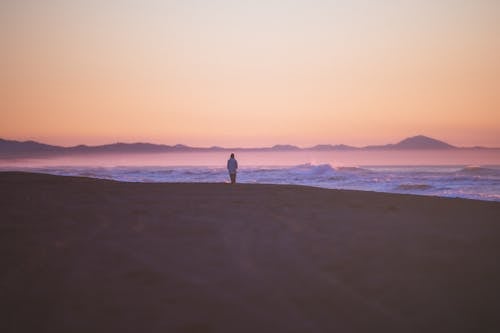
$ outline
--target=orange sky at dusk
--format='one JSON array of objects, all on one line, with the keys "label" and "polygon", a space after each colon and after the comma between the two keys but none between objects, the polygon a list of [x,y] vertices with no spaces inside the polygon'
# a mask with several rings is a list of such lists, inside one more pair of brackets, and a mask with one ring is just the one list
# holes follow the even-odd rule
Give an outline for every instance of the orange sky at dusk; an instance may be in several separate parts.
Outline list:
[{"label": "orange sky at dusk", "polygon": [[0,88],[0,138],[22,140],[31,139],[58,145],[95,144],[143,141],[170,144],[182,143],[199,146],[266,146],[283,143],[307,146],[323,143],[361,145],[395,142],[408,136],[423,134],[460,146],[500,146],[500,0],[462,1],[405,1],[317,0],[193,1],[116,0],[108,1],[7,0],[0,3]]}]

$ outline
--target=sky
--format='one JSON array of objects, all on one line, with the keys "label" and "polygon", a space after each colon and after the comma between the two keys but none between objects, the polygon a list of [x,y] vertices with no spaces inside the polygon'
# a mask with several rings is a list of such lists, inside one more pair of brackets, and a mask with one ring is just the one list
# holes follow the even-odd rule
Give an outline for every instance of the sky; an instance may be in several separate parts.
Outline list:
[{"label": "sky", "polygon": [[0,138],[20,140],[34,140],[63,146],[125,142],[181,143],[196,146],[254,147],[287,144],[306,146],[328,143],[358,145],[394,143],[408,136],[423,134],[460,146],[500,146],[500,0],[289,0],[255,0],[249,1],[207,0],[1,0],[0,5]]}]

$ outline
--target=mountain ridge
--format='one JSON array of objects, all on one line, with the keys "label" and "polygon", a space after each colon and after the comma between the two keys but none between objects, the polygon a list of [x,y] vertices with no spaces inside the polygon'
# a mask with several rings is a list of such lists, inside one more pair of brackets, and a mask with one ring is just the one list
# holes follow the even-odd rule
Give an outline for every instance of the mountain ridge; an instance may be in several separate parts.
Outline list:
[{"label": "mountain ridge", "polygon": [[378,145],[372,145],[361,147],[357,147],[341,144],[334,145],[330,144],[319,144],[314,146],[302,148],[294,145],[284,144],[278,144],[271,147],[249,148],[240,148],[236,147],[230,148],[216,146],[208,147],[193,147],[181,144],[171,145],[157,144],[140,142],[130,143],[119,142],[110,144],[91,146],[83,144],[69,147],[65,147],[46,144],[30,140],[26,141],[7,140],[0,138],[0,157],[16,157],[29,155],[32,156],[76,154],[103,153],[149,153],[172,152],[227,151],[333,151],[364,150],[440,150],[463,149],[500,149],[500,148],[480,147],[457,147],[442,141],[422,135],[415,136],[406,138],[394,144]]}]

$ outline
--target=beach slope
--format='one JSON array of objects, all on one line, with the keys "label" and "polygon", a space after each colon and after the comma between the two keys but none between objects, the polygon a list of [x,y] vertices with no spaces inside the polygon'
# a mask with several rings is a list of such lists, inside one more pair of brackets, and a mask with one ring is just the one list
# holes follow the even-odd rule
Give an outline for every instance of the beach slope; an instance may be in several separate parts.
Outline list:
[{"label": "beach slope", "polygon": [[125,183],[96,179],[9,172],[0,172],[0,244],[2,267],[0,276],[1,332],[399,332],[500,332],[500,260],[500,203],[467,200],[263,184],[211,184]]}]

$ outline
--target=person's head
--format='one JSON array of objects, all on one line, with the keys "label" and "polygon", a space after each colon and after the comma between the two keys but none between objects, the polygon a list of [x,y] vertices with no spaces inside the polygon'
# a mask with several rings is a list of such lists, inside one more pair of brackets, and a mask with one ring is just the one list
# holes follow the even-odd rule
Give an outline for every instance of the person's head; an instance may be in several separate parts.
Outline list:
[{"label": "person's head", "polygon": [[234,153],[231,153],[230,157],[233,158],[234,158]]}]

